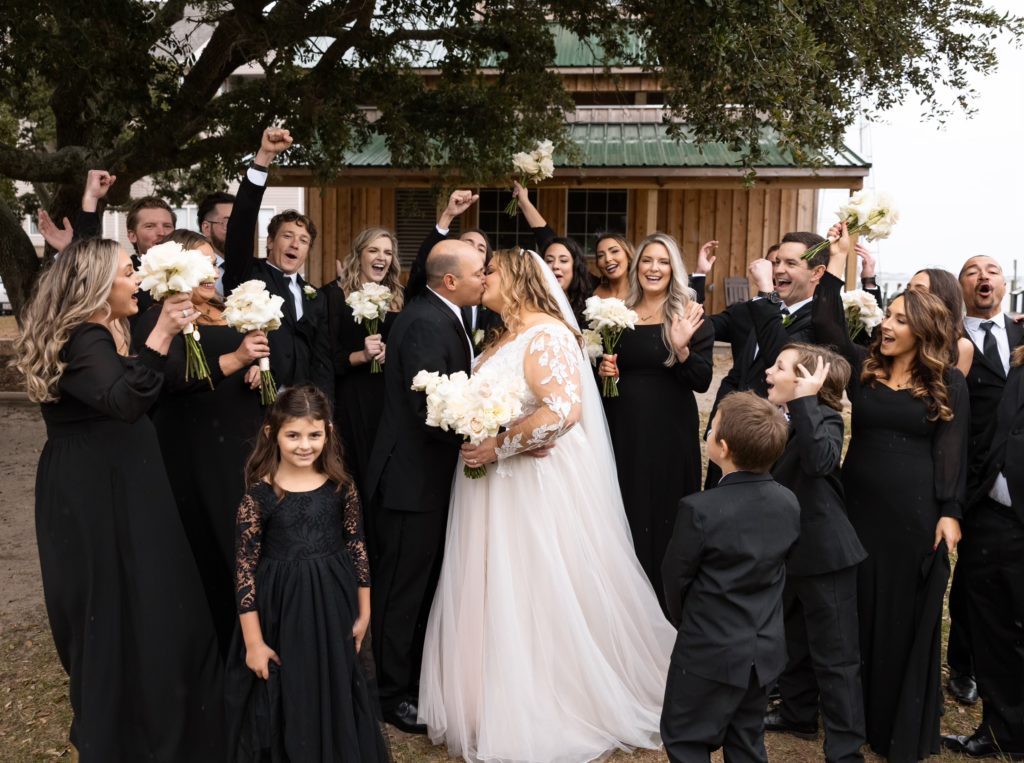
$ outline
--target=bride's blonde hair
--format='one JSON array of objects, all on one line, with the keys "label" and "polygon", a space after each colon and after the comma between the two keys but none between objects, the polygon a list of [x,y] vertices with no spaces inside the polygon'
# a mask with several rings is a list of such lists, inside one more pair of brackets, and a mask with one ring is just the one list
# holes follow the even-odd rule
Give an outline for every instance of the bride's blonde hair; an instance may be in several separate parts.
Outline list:
[{"label": "bride's blonde hair", "polygon": [[[87,239],[70,244],[49,268],[40,275],[31,298],[22,313],[21,333],[14,343],[16,358],[13,365],[24,375],[29,399],[39,404],[58,401],[57,386],[67,363],[59,356],[72,331],[98,312],[109,316],[110,307],[107,300],[117,273],[120,245],[115,241],[104,239]],[[127,336],[127,320],[124,329]]]},{"label": "bride's blonde hair", "polygon": [[544,274],[536,259],[525,250],[515,246],[515,248],[494,251],[490,264],[500,271],[501,279],[500,292],[504,303],[501,314],[504,326],[492,331],[492,338],[500,337],[507,331],[515,333],[522,327],[521,314],[527,310],[546,314],[563,323],[579,338],[579,333],[564,321],[561,310],[556,300],[549,294]]}]

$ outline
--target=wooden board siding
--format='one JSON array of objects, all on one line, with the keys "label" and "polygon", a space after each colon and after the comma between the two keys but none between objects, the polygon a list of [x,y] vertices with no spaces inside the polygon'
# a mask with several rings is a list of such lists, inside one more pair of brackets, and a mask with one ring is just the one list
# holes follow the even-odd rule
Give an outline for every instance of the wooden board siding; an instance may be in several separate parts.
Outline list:
[{"label": "wooden board siding", "polygon": [[[787,231],[813,230],[817,212],[817,194],[814,188],[757,187],[752,189],[652,189],[636,187],[629,189],[627,235],[635,244],[659,228],[672,235],[681,243],[686,267],[692,271],[700,245],[707,240],[718,239],[717,259],[707,294],[708,312],[718,312],[725,307],[725,278],[746,277],[748,262],[759,257]],[[330,186],[323,189],[309,187],[306,192],[306,208],[321,234],[307,266],[310,282],[319,285],[334,278],[334,260],[345,256],[353,236],[368,225],[380,225],[393,230],[395,226],[395,192],[394,188]],[[537,206],[554,230],[563,235],[566,229],[567,207],[567,189],[541,187]],[[474,207],[462,219],[464,227],[475,227],[478,222]],[[447,199],[438,199],[439,210]]]}]

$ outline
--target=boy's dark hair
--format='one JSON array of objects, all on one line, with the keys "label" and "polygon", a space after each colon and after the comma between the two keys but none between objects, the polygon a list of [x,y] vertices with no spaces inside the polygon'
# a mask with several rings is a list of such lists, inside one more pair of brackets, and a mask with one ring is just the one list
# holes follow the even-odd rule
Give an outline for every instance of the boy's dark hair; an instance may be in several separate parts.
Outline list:
[{"label": "boy's dark hair", "polygon": [[159,197],[151,196],[147,196],[134,201],[130,206],[127,213],[126,226],[127,230],[134,231],[138,223],[138,215],[141,210],[148,209],[161,209],[166,211],[171,215],[172,225],[176,225],[177,220],[176,215],[168,203]]},{"label": "boy's dark hair", "polygon": [[224,192],[215,192],[206,195],[200,200],[197,210],[197,224],[201,225],[218,204],[235,204],[235,195]]},{"label": "boy's dark hair", "polygon": [[851,374],[851,366],[847,360],[831,349],[823,346],[804,343],[791,343],[784,346],[780,352],[793,349],[798,355],[797,364],[803,364],[808,371],[813,373],[816,366],[817,358],[821,357],[823,363],[830,364],[830,369],[824,383],[817,396],[821,403],[841,413],[843,409],[842,398]]},{"label": "boy's dark hair", "polygon": [[775,462],[781,457],[788,440],[788,422],[778,408],[752,392],[736,392],[725,397],[718,407],[715,435],[717,441],[726,441],[733,464],[739,469],[756,473],[767,473]]},{"label": "boy's dark hair", "polygon": [[[808,250],[816,246],[827,240],[822,237],[812,232],[803,231],[787,232],[783,237],[781,243],[799,243],[804,245]],[[818,266],[827,267],[830,259],[829,252],[829,246],[822,249],[809,260],[807,262],[808,269],[813,269]]]},{"label": "boy's dark hair", "polygon": [[270,221],[267,228],[267,238],[271,239],[275,238],[278,231],[282,224],[291,222],[306,228],[310,236],[310,247],[315,243],[317,236],[317,230],[311,218],[293,209],[288,209],[274,216]]}]

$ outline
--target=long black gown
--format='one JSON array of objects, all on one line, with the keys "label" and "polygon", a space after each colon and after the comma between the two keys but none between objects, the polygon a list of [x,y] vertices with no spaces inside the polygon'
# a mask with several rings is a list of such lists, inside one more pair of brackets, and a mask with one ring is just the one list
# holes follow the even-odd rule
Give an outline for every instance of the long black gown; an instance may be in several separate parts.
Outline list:
[{"label": "long black gown", "polygon": [[603,398],[615,454],[619,484],[637,556],[653,586],[663,610],[665,606],[661,572],[661,564],[672,533],[680,498],[701,489],[701,458],[698,408],[694,393],[708,390],[713,376],[714,329],[708,321],[697,330],[690,343],[690,354],[686,362],[667,367],[663,364],[669,352],[662,341],[662,325],[639,325],[623,332],[617,348],[619,375],[618,398]]},{"label": "long black gown", "polygon": [[851,440],[841,472],[849,518],[869,556],[858,568],[858,600],[867,739],[872,749],[896,763],[913,762],[939,752],[939,724],[942,701],[940,674],[942,604],[950,569],[945,543],[933,552],[935,528],[940,517],[960,518],[964,499],[969,411],[965,378],[953,367],[945,375],[954,417],[950,422],[928,421],[927,401],[913,397],[909,389],[895,390],[881,384],[861,385],[860,372],[868,350],[848,340],[843,316],[839,280],[827,273],[818,287],[812,315],[819,343],[833,345],[851,362],[852,372],[847,391],[852,407]]},{"label": "long black gown", "polygon": [[339,493],[329,480],[316,490],[288,493],[279,499],[270,485],[262,482],[252,486],[244,496],[237,515],[236,590],[238,613],[258,612],[264,642],[280,656],[280,667],[271,662],[269,680],[261,680],[245,666],[245,646],[239,630],[227,671],[229,760],[278,763],[371,763],[389,758],[355,650],[352,628],[358,613],[357,587],[369,586],[369,564],[364,541],[358,496],[347,487]]},{"label": "long black gown", "polygon": [[57,651],[70,680],[70,700],[73,712],[71,740],[79,750],[82,763],[216,761],[223,760],[223,716],[221,662],[201,583],[179,517],[163,465],[154,428],[146,413],[159,396],[163,380],[164,358],[146,348],[135,359],[118,356],[112,334],[102,325],[87,323],[74,328],[61,354],[67,365],[59,383],[59,402],[41,405],[48,436],[38,466],[36,486],[36,527],[46,606]]},{"label": "long black gown", "polygon": [[[341,434],[346,464],[364,503],[369,499],[365,482],[371,451],[383,410],[384,398],[383,373],[371,374],[371,363],[354,366],[349,362],[350,353],[363,350],[367,331],[364,325],[354,320],[352,310],[345,302],[345,295],[335,281],[322,288],[327,296],[332,358],[335,370],[335,419]],[[398,312],[389,312],[377,330],[385,342]],[[367,527],[367,536],[372,534]]]},{"label": "long black gown", "polygon": [[[238,349],[244,335],[227,326],[199,325],[201,343],[211,372],[212,390],[205,380],[185,382],[185,347],[181,334],[175,337],[169,349],[161,396],[151,413],[177,506],[203,583],[222,655],[226,655],[236,623],[233,575],[236,510],[245,491],[244,465],[254,443],[263,415],[258,392],[245,384],[246,367],[225,379],[217,358]],[[133,344],[140,348],[159,317],[160,305],[153,306],[137,322],[133,334]]]}]

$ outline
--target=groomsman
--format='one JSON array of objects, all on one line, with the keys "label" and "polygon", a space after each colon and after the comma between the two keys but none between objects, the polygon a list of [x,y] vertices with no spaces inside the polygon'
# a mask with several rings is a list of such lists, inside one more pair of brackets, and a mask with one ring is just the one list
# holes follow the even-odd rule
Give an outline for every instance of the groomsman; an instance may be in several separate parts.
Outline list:
[{"label": "groomsman", "polygon": [[383,414],[368,467],[367,483],[377,536],[372,587],[371,625],[381,707],[385,721],[409,733],[426,733],[426,726],[418,722],[418,687],[426,624],[440,572],[448,514],[451,485],[462,440],[457,434],[426,425],[426,394],[410,390],[413,377],[422,370],[444,373],[470,372],[473,356],[472,342],[462,317],[461,308],[479,304],[484,290],[484,257],[468,242],[447,239],[435,244],[426,261],[426,285],[422,295],[408,303],[391,327],[384,375],[385,397]]},{"label": "groomsman", "polygon": [[[975,345],[973,361],[968,373],[968,386],[971,411],[969,454],[987,451],[990,431],[1009,370],[1011,350],[1024,340],[1024,329],[1002,311],[1002,302],[1007,288],[1001,265],[991,257],[980,255],[969,258],[964,264],[959,275],[966,310],[965,327],[967,335]],[[951,622],[947,653],[950,677],[947,687],[957,700],[965,704],[974,704],[979,696],[973,672],[968,605],[966,599],[965,565],[956,564],[949,602]]]},{"label": "groomsman", "polygon": [[[234,206],[235,195],[224,192],[216,192],[206,195],[199,203],[197,209],[197,216],[200,232],[210,240],[215,251],[216,266],[222,269],[226,247],[226,236],[228,223]],[[219,277],[215,284],[218,295],[222,300],[225,296],[223,289],[223,278]]]},{"label": "groomsman", "polygon": [[768,471],[783,453],[789,430],[781,411],[748,391],[725,398],[712,422],[707,444],[709,458],[718,463],[723,475],[717,488],[682,498],[673,534],[662,566],[666,603],[671,621],[680,629],[672,652],[661,721],[661,737],[672,763],[707,763],[714,748],[723,747],[726,761],[767,762],[762,718],[768,702],[766,687],[780,675],[786,662],[782,599],[785,577],[785,561],[800,532],[800,508],[793,493],[774,481]]},{"label": "groomsman", "polygon": [[334,372],[330,349],[326,299],[302,278],[301,273],[317,235],[315,227],[308,217],[294,210],[287,210],[273,217],[267,227],[267,259],[259,259],[254,254],[254,240],[257,232],[259,211],[268,178],[269,166],[279,154],[292,145],[292,139],[288,130],[268,127],[264,132],[255,160],[242,179],[227,226],[223,271],[223,289],[228,294],[242,282],[254,279],[262,281],[269,292],[284,298],[282,327],[268,333],[271,351],[271,369],[278,384],[284,387],[311,382],[333,400]]},{"label": "groomsman", "polygon": [[960,624],[969,624],[977,681],[983,704],[982,723],[972,736],[944,736],[943,746],[974,758],[1024,759],[1024,581],[1024,365],[1024,348],[1018,348],[1000,401],[990,421],[988,448],[976,454],[971,471],[971,486],[957,568],[962,574],[968,618]]},{"label": "groomsman", "polygon": [[[731,392],[751,390],[761,397],[767,397],[765,370],[775,362],[782,347],[791,342],[814,343],[811,321],[811,304],[815,290],[827,267],[829,254],[827,246],[810,260],[803,259],[802,254],[825,240],[812,232],[788,232],[783,238],[774,262],[764,259],[754,260],[748,268],[757,291],[757,296],[746,304],[752,327],[728,377],[720,384],[711,413],[712,418],[724,396]],[[721,475],[716,465],[709,463],[705,488],[714,487]],[[716,324],[716,340],[720,336]]]}]

